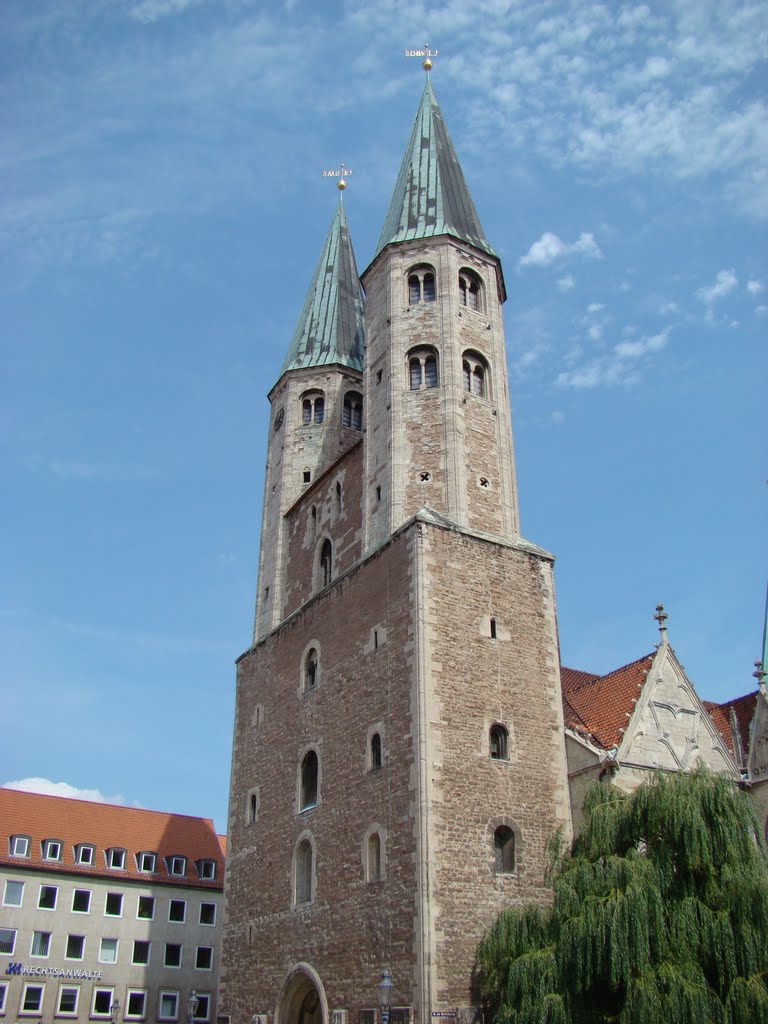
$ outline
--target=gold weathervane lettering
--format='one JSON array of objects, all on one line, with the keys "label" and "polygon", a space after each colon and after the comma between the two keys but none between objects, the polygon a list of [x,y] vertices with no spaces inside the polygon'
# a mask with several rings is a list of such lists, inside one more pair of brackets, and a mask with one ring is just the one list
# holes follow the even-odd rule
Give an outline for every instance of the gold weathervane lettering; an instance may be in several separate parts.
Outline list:
[{"label": "gold weathervane lettering", "polygon": [[325,177],[338,178],[337,187],[342,192],[346,187],[346,182],[344,179],[352,174],[352,170],[346,167],[342,161],[340,169],[322,170],[322,176]]},{"label": "gold weathervane lettering", "polygon": [[437,56],[439,52],[437,49],[431,50],[428,43],[425,43],[423,49],[404,49],[404,56],[409,57],[420,57],[424,58],[422,62],[422,67],[428,74],[432,67],[432,62],[431,58]]}]

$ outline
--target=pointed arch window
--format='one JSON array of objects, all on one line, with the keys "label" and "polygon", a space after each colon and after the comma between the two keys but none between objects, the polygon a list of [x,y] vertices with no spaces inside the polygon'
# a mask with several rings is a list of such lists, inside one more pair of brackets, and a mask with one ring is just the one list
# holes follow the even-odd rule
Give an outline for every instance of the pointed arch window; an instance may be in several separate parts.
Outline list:
[{"label": "pointed arch window", "polygon": [[459,286],[459,299],[460,305],[473,310],[482,311],[483,306],[482,285],[481,280],[475,272],[466,268],[459,270],[458,282]]},{"label": "pointed arch window", "polygon": [[437,351],[430,346],[423,346],[418,348],[410,350],[407,356],[408,376],[408,386],[411,391],[437,388],[439,384],[439,371]]},{"label": "pointed arch window", "polygon": [[321,545],[319,561],[319,586],[322,588],[329,585],[332,579],[332,570],[333,552],[331,540],[326,538]]},{"label": "pointed arch window", "polygon": [[350,391],[344,397],[342,412],[342,426],[350,427],[357,430],[362,430],[362,415],[363,401],[361,393]]},{"label": "pointed arch window", "polygon": [[317,755],[314,750],[310,750],[305,755],[302,761],[301,768],[300,791],[300,810],[306,810],[316,806],[318,801],[318,784],[319,764]]},{"label": "pointed arch window", "polygon": [[382,877],[382,843],[381,838],[378,832],[374,832],[368,837],[366,854],[367,880],[369,882],[379,881]]},{"label": "pointed arch window", "polygon": [[318,678],[318,656],[317,649],[313,647],[306,654],[304,665],[303,688],[303,692],[308,692],[314,689],[317,684]]},{"label": "pointed arch window", "polygon": [[370,745],[370,767],[371,771],[379,770],[382,766],[382,747],[380,734],[377,732],[371,736]]},{"label": "pointed arch window", "polygon": [[314,424],[319,425],[324,421],[325,405],[324,392],[317,390],[305,392],[302,396],[302,423],[306,426]]},{"label": "pointed arch window", "polygon": [[487,397],[489,390],[489,380],[488,365],[485,359],[479,353],[471,351],[465,351],[462,359],[463,387],[465,392],[481,397]]},{"label": "pointed arch window", "polygon": [[515,872],[516,855],[514,830],[505,825],[501,825],[494,831],[494,846],[495,870],[497,874],[511,874]]},{"label": "pointed arch window", "polygon": [[413,306],[422,303],[434,303],[436,298],[436,285],[434,268],[427,264],[414,266],[408,273],[408,287],[409,305]]},{"label": "pointed arch window", "polygon": [[299,843],[296,849],[294,860],[294,904],[299,905],[312,903],[314,893],[313,878],[313,869],[314,853],[311,840],[305,836]]}]

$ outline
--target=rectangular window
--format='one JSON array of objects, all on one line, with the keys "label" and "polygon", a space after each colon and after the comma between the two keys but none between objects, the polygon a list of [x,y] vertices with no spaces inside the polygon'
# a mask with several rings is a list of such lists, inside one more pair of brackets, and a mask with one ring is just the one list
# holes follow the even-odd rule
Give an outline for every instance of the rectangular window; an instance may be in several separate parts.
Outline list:
[{"label": "rectangular window", "polygon": [[214,860],[208,859],[203,859],[196,862],[196,866],[200,880],[215,880],[216,864]]},{"label": "rectangular window", "polygon": [[111,848],[106,851],[107,866],[112,869],[119,870],[124,869],[125,863],[125,850],[121,848]]},{"label": "rectangular window", "polygon": [[44,990],[44,985],[30,984],[26,984],[23,991],[20,1013],[33,1013],[40,1014],[42,1005]]},{"label": "rectangular window", "polygon": [[0,928],[0,955],[13,955],[15,946],[16,934],[16,930],[14,929]]},{"label": "rectangular window", "polygon": [[158,1015],[158,1019],[162,1021],[176,1021],[178,1017],[178,993],[170,991],[161,991],[159,996]]},{"label": "rectangular window", "polygon": [[77,864],[89,866],[94,863],[94,856],[95,850],[92,845],[82,844],[77,846],[75,851],[76,855],[75,859]]},{"label": "rectangular window", "polygon": [[20,835],[15,835],[11,837],[10,844],[10,850],[11,856],[20,857],[29,857],[29,850],[30,840],[28,836]]},{"label": "rectangular window", "polygon": [[167,865],[168,873],[173,876],[184,876],[186,872],[186,859],[181,856],[172,856],[167,859]]},{"label": "rectangular window", "polygon": [[198,1000],[198,1004],[194,1018],[195,1021],[208,1021],[210,1016],[210,995],[201,993],[196,993]]},{"label": "rectangular window", "polygon": [[152,873],[155,871],[156,863],[156,857],[155,853],[149,852],[142,852],[137,855],[137,862],[138,870],[143,873]]},{"label": "rectangular window", "polygon": [[125,1019],[143,1019],[145,1016],[146,1000],[146,990],[141,990],[129,989],[127,993],[127,1001],[124,1016]]},{"label": "rectangular window", "polygon": [[186,901],[179,899],[171,899],[169,903],[169,921],[178,923],[182,923],[185,921]]},{"label": "rectangular window", "polygon": [[216,903],[202,902],[200,906],[199,921],[200,925],[208,925],[213,926],[216,922]]},{"label": "rectangular window", "polygon": [[114,990],[111,988],[95,988],[94,990],[91,1017],[110,1017]]},{"label": "rectangular window", "polygon": [[103,963],[117,963],[118,949],[118,938],[102,938],[100,944],[99,961]]},{"label": "rectangular window", "polygon": [[43,840],[43,859],[49,861],[59,861],[61,858],[61,851],[62,845],[60,841],[54,840]]},{"label": "rectangular window", "polygon": [[0,981],[0,1015],[5,1013],[6,1004],[7,988],[7,983]]},{"label": "rectangular window", "polygon": [[180,967],[182,960],[182,945],[175,943],[166,943],[165,948],[165,960],[164,962],[166,967]]},{"label": "rectangular window", "polygon": [[134,940],[133,949],[132,963],[136,965],[145,965],[149,964],[150,954],[150,942],[143,940]]},{"label": "rectangular window", "polygon": [[82,889],[74,889],[72,899],[72,912],[79,913],[88,913],[90,907],[91,891]]},{"label": "rectangular window", "polygon": [[48,957],[50,949],[50,945],[51,933],[43,931],[33,931],[30,955],[34,957]]},{"label": "rectangular window", "polygon": [[151,896],[139,896],[138,900],[137,915],[138,919],[152,920],[154,917],[155,898]]},{"label": "rectangular window", "polygon": [[56,1015],[75,1015],[77,1012],[77,1007],[79,992],[79,987],[75,986],[61,986],[59,991]]},{"label": "rectangular window", "polygon": [[205,970],[210,970],[212,966],[212,958],[213,948],[209,946],[198,946],[196,953],[196,969]]},{"label": "rectangular window", "polygon": [[12,906],[21,907],[23,898],[24,882],[12,880],[7,880],[5,886],[4,897],[3,902],[5,906]]},{"label": "rectangular window", "polygon": [[67,937],[65,953],[65,959],[82,960],[84,955],[85,941],[85,936],[69,934]]},{"label": "rectangular window", "polygon": [[41,885],[39,890],[38,909],[55,910],[57,901],[58,886]]},{"label": "rectangular window", "polygon": [[105,906],[105,916],[122,917],[123,899],[123,893],[108,892],[106,895]]}]

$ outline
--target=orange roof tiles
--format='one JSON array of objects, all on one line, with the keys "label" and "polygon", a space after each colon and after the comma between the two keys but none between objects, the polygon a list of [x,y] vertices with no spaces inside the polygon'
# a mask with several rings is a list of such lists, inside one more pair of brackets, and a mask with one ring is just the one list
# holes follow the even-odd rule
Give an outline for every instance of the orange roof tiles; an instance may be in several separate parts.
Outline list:
[{"label": "orange roof tiles", "polygon": [[565,722],[570,728],[586,734],[598,745],[608,750],[618,747],[622,734],[652,663],[654,655],[649,654],[601,677],[565,667],[561,667],[561,676]]},{"label": "orange roof tiles", "polygon": [[[75,874],[215,889],[222,889],[224,873],[224,837],[217,836],[212,820],[202,818],[0,788],[0,864]],[[14,835],[25,835],[31,838],[29,857],[10,857],[10,837]],[[62,844],[61,861],[43,861],[41,843],[45,840],[59,840]],[[153,852],[157,854],[155,873],[138,872],[134,853]],[[86,865],[75,864],[74,846],[87,843],[95,847],[94,864]],[[106,866],[105,851],[112,848],[125,849],[125,870],[111,869]],[[164,859],[174,855],[187,857],[185,876],[168,875]],[[200,880],[194,862],[199,860],[211,860],[216,864],[214,880]]]},{"label": "orange roof tiles", "polygon": [[750,731],[755,712],[757,701],[757,690],[736,699],[720,704],[707,701],[703,702],[731,753],[736,754],[731,726],[731,710],[734,715],[741,745],[741,755],[745,763],[749,753]]}]

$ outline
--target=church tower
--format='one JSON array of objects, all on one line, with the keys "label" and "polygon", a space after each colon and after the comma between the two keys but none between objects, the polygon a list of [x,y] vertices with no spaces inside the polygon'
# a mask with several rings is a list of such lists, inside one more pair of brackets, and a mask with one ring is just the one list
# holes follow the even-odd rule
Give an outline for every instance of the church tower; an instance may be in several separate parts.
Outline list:
[{"label": "church tower", "polygon": [[363,276],[365,311],[343,210],[338,208],[278,382],[272,392],[254,644],[238,659],[219,1011],[236,1024],[378,1024],[377,982],[391,971],[394,1024],[429,1024],[435,1016],[475,1022],[481,1013],[472,974],[477,941],[502,908],[548,899],[546,843],[559,827],[568,837],[571,826],[565,753],[552,556],[519,534],[501,307],[506,293],[500,261],[486,239],[431,85],[427,82],[373,259]]}]

